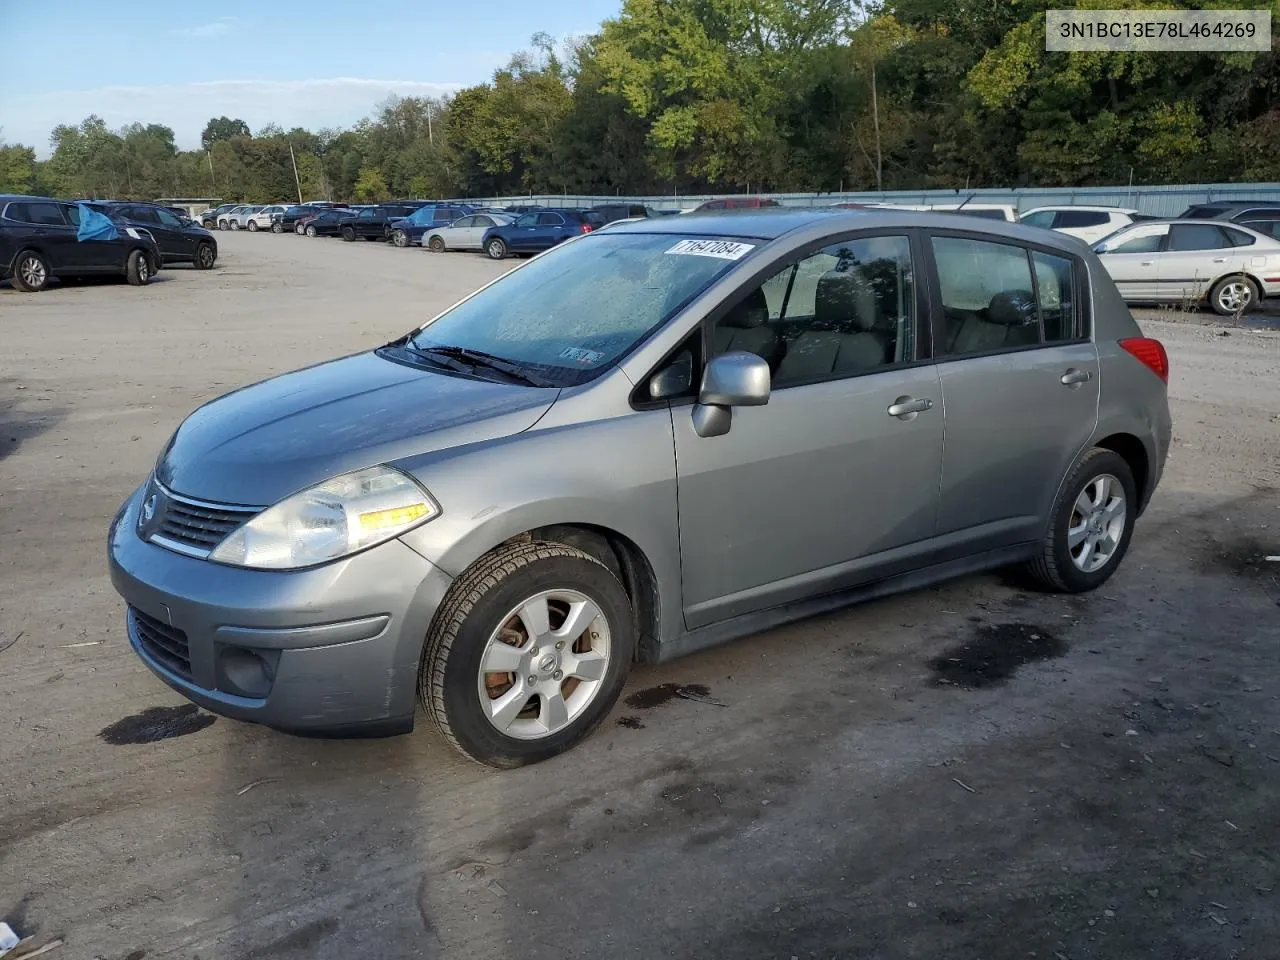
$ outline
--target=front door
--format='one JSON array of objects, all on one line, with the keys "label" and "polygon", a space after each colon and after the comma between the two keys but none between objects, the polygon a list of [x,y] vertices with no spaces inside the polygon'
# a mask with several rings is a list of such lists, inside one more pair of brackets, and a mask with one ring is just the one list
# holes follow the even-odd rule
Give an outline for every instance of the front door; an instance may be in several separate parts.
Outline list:
[{"label": "front door", "polygon": [[949,233],[930,238],[935,266],[934,336],[945,420],[946,449],[943,457],[938,537],[959,552],[970,553],[1042,538],[1058,487],[1092,435],[1097,421],[1099,357],[1083,321],[1087,287],[1083,263],[1061,252]]},{"label": "front door", "polygon": [[1101,258],[1105,268],[1125,301],[1155,301],[1159,295],[1157,260],[1169,228],[1166,223],[1135,228],[1103,247]]},{"label": "front door", "polygon": [[673,407],[678,483],[684,611],[688,629],[873,580],[890,550],[929,539],[935,528],[943,433],[938,375],[932,362],[915,362],[919,309],[911,243],[905,235],[849,239],[789,264],[715,320],[708,333],[710,354],[747,350],[768,360],[773,372],[773,392],[766,406],[733,409],[729,434],[704,439],[693,430],[690,407]]}]

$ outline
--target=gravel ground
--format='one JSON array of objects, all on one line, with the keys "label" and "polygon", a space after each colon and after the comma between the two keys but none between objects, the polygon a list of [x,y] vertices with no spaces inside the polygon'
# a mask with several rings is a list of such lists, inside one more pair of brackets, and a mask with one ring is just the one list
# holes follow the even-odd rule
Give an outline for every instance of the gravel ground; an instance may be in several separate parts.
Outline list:
[{"label": "gravel ground", "polygon": [[[64,939],[53,960],[513,957],[900,958],[1275,958],[1280,935],[1280,566],[1261,559],[1280,550],[1280,335],[1213,322],[1142,320],[1171,352],[1175,441],[1165,478],[1118,576],[1091,597],[1045,597],[1002,575],[975,577],[780,629],[660,667],[638,668],[608,725],[573,753],[534,768],[499,774],[456,759],[426,723],[407,738],[317,743],[191,712],[131,655],[103,557],[107,522],[183,416],[209,397],[262,377],[388,340],[508,266],[477,257],[274,235],[221,234],[222,257],[212,274],[173,267],[147,288],[85,283],[32,296],[0,291],[0,918],[40,941]],[[674,686],[698,683],[724,706],[670,696]]]}]

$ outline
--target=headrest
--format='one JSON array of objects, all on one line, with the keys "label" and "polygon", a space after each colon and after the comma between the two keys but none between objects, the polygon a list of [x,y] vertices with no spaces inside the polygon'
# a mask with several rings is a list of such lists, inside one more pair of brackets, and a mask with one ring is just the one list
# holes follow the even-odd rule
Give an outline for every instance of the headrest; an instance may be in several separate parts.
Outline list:
[{"label": "headrest", "polygon": [[989,322],[1000,325],[1012,327],[1039,324],[1033,293],[1023,290],[1012,290],[999,293],[992,298],[987,312]]},{"label": "headrest", "polygon": [[731,309],[721,322],[722,326],[738,329],[753,329],[763,325],[768,320],[769,314],[768,304],[762,288],[757,288],[743,300]]},{"label": "headrest", "polygon": [[819,327],[864,332],[872,329],[875,323],[876,313],[873,291],[857,271],[838,271],[832,270],[820,277],[815,288],[815,325]]}]

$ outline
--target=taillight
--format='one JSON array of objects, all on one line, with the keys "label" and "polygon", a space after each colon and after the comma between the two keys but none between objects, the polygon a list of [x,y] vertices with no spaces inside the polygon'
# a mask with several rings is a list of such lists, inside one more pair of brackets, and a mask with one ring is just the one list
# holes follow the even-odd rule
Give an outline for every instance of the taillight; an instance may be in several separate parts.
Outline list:
[{"label": "taillight", "polygon": [[588,223],[581,223],[581,232],[584,234],[592,232],[592,226]]},{"label": "taillight", "polygon": [[1151,338],[1130,338],[1119,341],[1121,347],[1140,361],[1167,384],[1169,373],[1169,363],[1166,351],[1161,342]]}]

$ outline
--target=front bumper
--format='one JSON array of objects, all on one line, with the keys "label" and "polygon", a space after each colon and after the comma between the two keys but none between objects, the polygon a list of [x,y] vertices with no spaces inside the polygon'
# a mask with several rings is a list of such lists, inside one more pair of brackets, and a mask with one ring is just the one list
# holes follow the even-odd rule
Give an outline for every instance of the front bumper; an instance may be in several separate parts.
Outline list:
[{"label": "front bumper", "polygon": [[110,528],[109,559],[112,584],[130,606],[126,616],[130,644],[144,663],[168,685],[211,712],[296,733],[323,736],[402,734],[413,727],[419,659],[429,624],[451,581],[448,576],[397,539],[335,563],[300,571],[261,571],[231,567],[178,554],[140,539],[135,531],[141,488],[129,497]]}]

